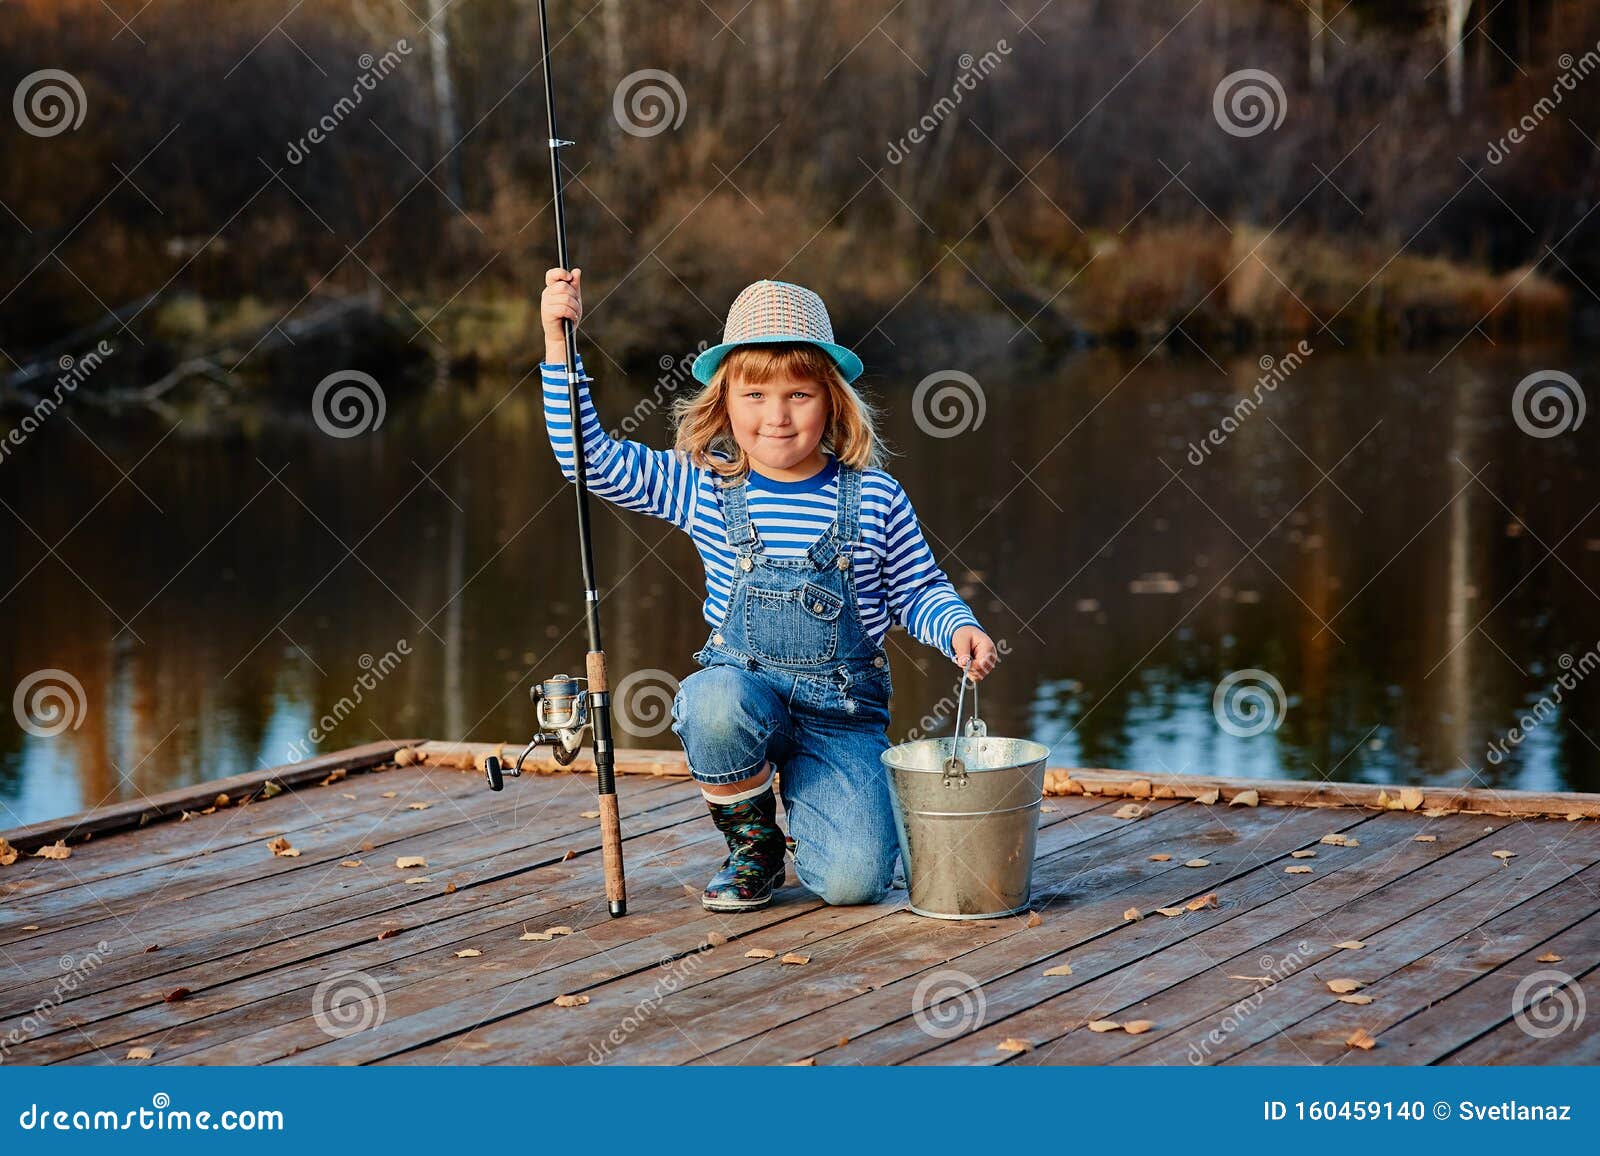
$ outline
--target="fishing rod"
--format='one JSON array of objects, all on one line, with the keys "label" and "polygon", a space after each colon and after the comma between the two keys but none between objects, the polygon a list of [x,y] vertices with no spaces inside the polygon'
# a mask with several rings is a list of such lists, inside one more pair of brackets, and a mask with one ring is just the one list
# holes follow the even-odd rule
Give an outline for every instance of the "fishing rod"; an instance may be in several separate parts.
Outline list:
[{"label": "fishing rod", "polygon": [[[570,421],[574,448],[578,532],[589,644],[586,660],[586,695],[578,693],[577,680],[561,674],[531,689],[539,730],[512,767],[503,767],[495,755],[486,759],[485,770],[491,790],[502,790],[504,775],[520,776],[523,760],[541,741],[550,741],[556,761],[563,766],[575,760],[585,725],[591,727],[599,806],[605,890],[611,917],[626,915],[625,882],[611,730],[610,692],[601,635],[590,520],[583,427],[580,418],[579,380],[577,367],[576,326],[570,318],[563,318]],[[570,270],[562,193],[560,149],[575,143],[558,137],[545,0],[539,0],[538,10],[547,115],[548,140],[559,267]]]}]

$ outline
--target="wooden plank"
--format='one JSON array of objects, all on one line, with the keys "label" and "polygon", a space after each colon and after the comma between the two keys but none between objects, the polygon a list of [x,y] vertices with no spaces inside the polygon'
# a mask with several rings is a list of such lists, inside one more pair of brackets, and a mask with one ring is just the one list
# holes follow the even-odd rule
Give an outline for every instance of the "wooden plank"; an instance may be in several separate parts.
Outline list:
[{"label": "wooden plank", "polygon": [[334,752],[305,761],[181,787],[136,800],[1,831],[0,836],[20,850],[29,851],[58,841],[75,842],[87,835],[101,835],[138,827],[156,820],[178,817],[185,810],[199,810],[222,792],[235,798],[258,791],[268,782],[276,782],[287,791],[322,780],[333,770],[355,771],[387,763],[396,751],[419,740],[382,741]]},{"label": "wooden plank", "polygon": [[[1547,983],[1553,994],[1538,1001],[1541,1009],[1528,1019],[1535,1030],[1531,1032],[1515,1017],[1437,1062],[1450,1065],[1476,1065],[1593,1064],[1600,1060],[1600,1034],[1587,1019],[1596,1010],[1588,1004],[1587,995],[1580,1001],[1572,989],[1574,984],[1584,993],[1593,992],[1596,981],[1600,981],[1600,968],[1571,969],[1571,984],[1554,977]],[[1560,970],[1564,965],[1543,963],[1535,957],[1534,962],[1541,969]],[[1543,981],[1529,987],[1530,994],[1547,987]]]},{"label": "wooden plank", "polygon": [[[553,948],[539,947],[530,964],[494,967],[425,960],[422,980],[391,991],[385,981],[386,1017],[381,1028],[347,1040],[333,1041],[302,1012],[301,1021],[197,1056],[198,1061],[220,1063],[263,1062],[300,1047],[297,1062],[339,1063],[358,1062],[469,1027],[506,997],[542,1003],[556,995],[698,953],[711,930],[732,940],[822,909],[827,920],[840,925],[875,919],[894,904],[849,908],[828,908],[797,884],[784,888],[771,908],[739,916],[711,915],[698,906],[699,884],[716,859],[708,855],[687,883],[678,878],[679,889],[643,896],[640,906],[630,897],[630,914],[623,920],[609,920],[599,906],[591,906],[574,921],[575,934]],[[1040,835],[1046,841],[1054,828],[1068,831],[1073,809],[1065,808]],[[1089,838],[1093,831],[1079,827],[1076,833]],[[438,1032],[435,1021],[447,1025]],[[708,838],[715,833],[705,824]]]},{"label": "wooden plank", "polygon": [[[761,1034],[770,1028],[894,981],[906,972],[908,961],[948,959],[976,935],[975,925],[926,920],[901,912],[877,926],[808,939],[804,949],[813,962],[798,970],[770,961],[743,961],[730,974],[683,985],[662,999],[658,1016],[631,1033],[612,1058],[629,1063],[677,1063]],[[1268,848],[1297,846],[1308,830],[1326,831],[1327,817],[1311,812],[1230,814],[1226,828],[1217,809],[1178,805],[1102,839],[1041,859],[1034,868],[1041,896],[1071,896],[1073,903],[1043,902],[1043,924],[1034,928],[1013,917],[1003,927],[1025,951],[1053,953],[1052,943],[1101,933],[1131,903],[1213,887],[1258,855],[1282,853]],[[470,1038],[493,1044],[494,1053],[509,1062],[530,1062],[547,1036],[567,1028],[563,1010],[545,1006],[473,1031]],[[650,995],[648,977],[587,991],[613,1017]],[[1150,862],[1147,852],[1159,845],[1206,848],[1217,865],[1203,869],[1184,869],[1181,857],[1165,863]],[[407,1061],[438,1060],[439,1049],[422,1049]]]},{"label": "wooden plank", "polygon": [[[1234,1060],[1244,1063],[1345,1063],[1346,1041],[1358,1027],[1376,1037],[1448,993],[1507,964],[1523,953],[1544,954],[1547,938],[1569,927],[1593,907],[1594,888],[1600,881],[1599,865],[1563,879],[1477,926],[1476,921],[1452,940],[1394,971],[1372,987],[1373,1003],[1362,1006],[1336,1003],[1289,1026],[1285,1030],[1238,1054]],[[1490,886],[1462,893],[1471,903]]]},{"label": "wooden plank", "polygon": [[[184,919],[190,902],[167,908],[157,918],[169,921],[177,934],[156,953],[145,953],[143,939],[118,936],[107,954],[116,962],[96,970],[77,990],[81,995],[169,973],[179,968],[248,951],[253,962],[265,946],[293,934],[294,928],[328,927],[385,911],[391,920],[428,897],[403,884],[404,875],[332,868],[316,879],[273,877],[231,887],[238,904],[201,922]],[[475,885],[516,875],[560,860],[567,852],[581,857],[596,847],[599,835],[592,821],[576,817],[555,822],[536,813],[521,826],[505,828],[490,837],[458,841],[450,846],[450,858],[438,860],[441,871],[455,865],[473,872],[465,885]],[[20,1015],[54,990],[54,963],[50,964],[49,976],[25,985],[9,985],[0,998],[0,1014]],[[658,815],[646,810],[642,825],[675,823],[704,810],[703,800],[662,804]],[[79,954],[95,941],[85,938],[65,942],[61,950]],[[409,846],[409,839],[385,850],[428,851],[429,843]],[[641,804],[659,793],[631,793]],[[570,779],[551,786],[558,792]]]}]

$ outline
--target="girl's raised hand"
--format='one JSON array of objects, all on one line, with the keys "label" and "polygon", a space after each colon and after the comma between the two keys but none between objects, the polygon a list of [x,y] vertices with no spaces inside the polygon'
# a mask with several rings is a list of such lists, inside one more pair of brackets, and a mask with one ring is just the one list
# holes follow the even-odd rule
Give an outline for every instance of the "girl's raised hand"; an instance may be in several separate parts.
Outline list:
[{"label": "girl's raised hand", "polygon": [[955,633],[952,644],[956,663],[962,666],[974,681],[980,681],[992,671],[998,660],[998,653],[995,645],[988,635],[976,627],[968,625],[960,628]]},{"label": "girl's raised hand", "polygon": [[547,342],[564,344],[565,338],[563,320],[571,319],[575,329],[582,315],[581,288],[581,267],[570,271],[556,267],[547,270],[541,302],[541,321]]}]

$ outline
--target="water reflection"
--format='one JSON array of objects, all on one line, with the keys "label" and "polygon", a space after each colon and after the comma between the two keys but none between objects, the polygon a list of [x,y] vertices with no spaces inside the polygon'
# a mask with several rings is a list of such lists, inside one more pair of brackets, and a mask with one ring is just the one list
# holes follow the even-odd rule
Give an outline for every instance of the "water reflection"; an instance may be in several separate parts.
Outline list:
[{"label": "water reflection", "polygon": [[[1243,775],[1590,789],[1600,784],[1600,688],[1584,681],[1497,766],[1485,753],[1554,682],[1563,654],[1576,658],[1600,643],[1600,523],[1591,426],[1548,440],[1523,435],[1510,419],[1515,383],[1559,355],[1454,354],[1447,359],[1315,353],[1205,454],[1190,453],[1257,386],[1258,363],[1083,355],[1047,379],[989,382],[982,426],[950,439],[928,437],[909,413],[911,383],[880,382],[895,462],[942,563],[1010,656],[983,689],[990,731],[1049,742],[1060,763]],[[0,576],[5,687],[47,667],[71,672],[88,702],[76,728],[36,739],[7,718],[0,739],[1,826],[282,762],[298,744],[332,749],[386,736],[522,740],[532,727],[525,689],[540,677],[582,670],[584,643],[572,501],[544,441],[535,382],[503,379],[393,403],[380,430],[348,441],[324,437],[306,417],[265,413],[187,419],[176,429],[65,410],[0,465],[5,527]],[[644,667],[686,674],[704,637],[698,564],[687,539],[668,526],[596,504],[594,525],[613,678]],[[897,741],[955,687],[955,667],[897,631],[892,641]],[[1224,675],[1250,667],[1282,684],[1289,708],[1276,730],[1239,738],[1216,725],[1211,694]],[[652,385],[601,381],[602,412],[620,420]],[[412,653],[369,690],[363,666],[403,640]],[[672,746],[673,736],[648,716],[622,746]],[[664,445],[659,415],[635,436]],[[306,738],[326,715],[334,724],[318,745]]]}]

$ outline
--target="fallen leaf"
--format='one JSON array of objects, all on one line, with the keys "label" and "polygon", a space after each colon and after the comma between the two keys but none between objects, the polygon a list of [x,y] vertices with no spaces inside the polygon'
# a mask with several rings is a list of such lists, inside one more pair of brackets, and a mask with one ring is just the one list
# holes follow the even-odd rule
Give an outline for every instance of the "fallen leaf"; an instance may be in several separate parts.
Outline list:
[{"label": "fallen leaf", "polygon": [[432,804],[427,802],[414,802],[407,805],[409,809],[415,811],[423,811],[430,808]]},{"label": "fallen leaf", "polygon": [[1054,806],[1049,804],[1042,804],[1040,809],[1042,813],[1054,813],[1059,809]]},{"label": "fallen leaf", "polygon": [[1220,791],[1217,789],[1213,789],[1197,794],[1194,798],[1194,802],[1204,805],[1213,805],[1220,799]]},{"label": "fallen leaf", "polygon": [[1366,946],[1363,941],[1355,940],[1346,940],[1335,944],[1334,947],[1345,950],[1361,950]]},{"label": "fallen leaf", "polygon": [[1285,873],[1290,874],[1308,874],[1312,873],[1312,868],[1308,866],[1298,865],[1293,865],[1285,867]]},{"label": "fallen leaf", "polygon": [[1131,907],[1122,914],[1125,921],[1137,921],[1142,919],[1142,915],[1137,907]]},{"label": "fallen leaf", "polygon": [[1029,917],[1026,923],[1026,928],[1034,928],[1042,925],[1043,921],[1042,916],[1036,912],[1030,912]]},{"label": "fallen leaf", "polygon": [[1420,834],[1414,837],[1413,841],[1427,843],[1432,843],[1437,841],[1437,837],[1433,835]]},{"label": "fallen leaf", "polygon": [[570,1008],[582,1006],[590,1002],[590,997],[586,995],[564,995],[556,996],[553,1002],[557,1006]]},{"label": "fallen leaf", "polygon": [[568,935],[572,934],[572,927],[564,925],[557,925],[547,929],[548,933],[552,935]]},{"label": "fallen leaf", "polygon": [[0,837],[0,866],[9,866],[16,862],[21,853],[5,839]]},{"label": "fallen leaf", "polygon": [[1442,817],[1448,814],[1454,813],[1452,810],[1444,808],[1428,808],[1422,811],[1423,815],[1430,818],[1435,818]]},{"label": "fallen leaf", "polygon": [[1149,856],[1149,861],[1158,862],[1163,862],[1170,861],[1172,855],[1165,853],[1157,853]]},{"label": "fallen leaf", "polygon": [[397,797],[398,793],[397,791],[388,791],[381,794],[381,798],[393,798]]},{"label": "fallen leaf", "polygon": [[432,883],[431,877],[427,876],[419,876],[415,877],[409,877],[403,881],[409,885],[418,885]]},{"label": "fallen leaf", "polygon": [[1309,849],[1296,850],[1291,852],[1291,858],[1304,859],[1314,858],[1318,855],[1316,851]]},{"label": "fallen leaf", "polygon": [[815,1057],[807,1057],[807,1058],[786,1062],[785,1066],[816,1066],[816,1061]]},{"label": "fallen leaf", "polygon": [[1417,810],[1422,806],[1424,799],[1423,793],[1418,787],[1406,787],[1401,789],[1398,801],[1403,809],[1411,811]]},{"label": "fallen leaf", "polygon": [[588,810],[580,812],[580,817],[591,819],[598,818],[601,813],[597,810]]},{"label": "fallen leaf", "polygon": [[1018,1038],[1006,1038],[996,1045],[996,1050],[1009,1053],[1017,1054],[1031,1051],[1033,1046],[1030,1041]]},{"label": "fallen leaf", "polygon": [[453,894],[457,889],[456,885],[452,882],[446,884],[444,891],[445,894]]},{"label": "fallen leaf", "polygon": [[354,794],[345,792],[341,792],[341,797],[345,799],[354,801],[358,797]]},{"label": "fallen leaf", "polygon": [[519,941],[548,941],[553,938],[548,932],[538,932],[526,931],[519,937]]},{"label": "fallen leaf", "polygon": [[353,868],[363,866],[363,861],[359,859],[348,859],[342,860],[339,865],[345,868]]},{"label": "fallen leaf", "polygon": [[1102,1033],[1120,1029],[1123,1025],[1117,1021],[1105,1020],[1094,1020],[1088,1022],[1086,1025],[1091,1032]]},{"label": "fallen leaf", "polygon": [[1148,807],[1140,804],[1129,803],[1118,808],[1114,813],[1114,817],[1119,819],[1134,820],[1144,817],[1148,812]]},{"label": "fallen leaf", "polygon": [[389,939],[399,935],[403,928],[390,928],[383,931],[376,937],[380,941]]},{"label": "fallen leaf", "polygon": [[1127,1022],[1122,1025],[1124,1031],[1128,1034],[1135,1035],[1142,1034],[1150,1030],[1154,1026],[1153,1021],[1145,1020],[1137,1020]]},{"label": "fallen leaf", "polygon": [[780,959],[780,964],[795,965],[803,965],[810,962],[810,957],[802,954],[790,952],[783,955]]},{"label": "fallen leaf", "polygon": [[1554,953],[1548,953],[1537,957],[1537,961],[1543,963],[1551,963],[1562,962],[1564,957]]},{"label": "fallen leaf", "polygon": [[1243,806],[1254,807],[1259,805],[1259,792],[1254,789],[1248,789],[1236,793],[1229,801],[1229,806]]},{"label": "fallen leaf", "polygon": [[1202,858],[1196,858],[1185,861],[1184,866],[1188,868],[1203,868],[1211,865],[1209,860]]},{"label": "fallen leaf", "polygon": [[1270,983],[1273,977],[1267,976],[1259,976],[1237,975],[1230,974],[1226,978],[1251,982],[1266,983]]},{"label": "fallen leaf", "polygon": [[1516,853],[1502,849],[1491,852],[1492,856],[1504,861],[1516,857]]},{"label": "fallen leaf", "polygon": [[1219,907],[1219,901],[1216,893],[1208,893],[1189,901],[1186,906],[1189,911],[1198,911],[1204,909],[1215,909]]},{"label": "fallen leaf", "polygon": [[70,858],[73,850],[63,842],[58,840],[56,843],[41,847],[35,852],[35,856],[52,860],[64,860]]},{"label": "fallen leaf", "polygon": [[395,867],[399,869],[426,868],[428,865],[426,858],[421,856],[406,856],[397,858],[395,862]]},{"label": "fallen leaf", "polygon": [[263,799],[270,799],[283,792],[284,789],[282,785],[274,781],[269,780],[263,785],[260,797]]},{"label": "fallen leaf", "polygon": [[132,1060],[148,1060],[153,1058],[154,1052],[151,1048],[142,1046],[134,1046],[128,1052],[126,1058]]},{"label": "fallen leaf", "polygon": [[715,947],[724,945],[727,941],[726,936],[721,933],[714,931],[707,932],[706,941],[709,946]]},{"label": "fallen leaf", "polygon": [[1375,1039],[1363,1028],[1357,1028],[1344,1042],[1349,1046],[1369,1050],[1375,1046]]},{"label": "fallen leaf", "polygon": [[1070,964],[1062,964],[1050,968],[1044,971],[1043,975],[1047,977],[1064,976],[1069,976],[1073,974]]},{"label": "fallen leaf", "polygon": [[173,989],[164,995],[164,1002],[173,1003],[180,1002],[188,998],[192,993],[191,989],[181,986]]},{"label": "fallen leaf", "polygon": [[288,839],[282,835],[269,842],[268,847],[274,856],[287,857],[296,857],[300,855],[300,851],[292,847]]},{"label": "fallen leaf", "polygon": [[457,951],[453,954],[458,958],[472,958],[481,956],[481,951],[473,948],[469,948]]},{"label": "fallen leaf", "polygon": [[1339,994],[1351,993],[1367,985],[1361,981],[1343,978],[1326,981],[1330,991]]},{"label": "fallen leaf", "polygon": [[1335,832],[1324,836],[1319,840],[1322,844],[1346,847],[1355,847],[1360,845],[1358,840],[1339,832]]},{"label": "fallen leaf", "polygon": [[1173,906],[1171,907],[1161,907],[1156,909],[1159,914],[1168,917],[1177,917],[1185,913],[1183,907]]},{"label": "fallen leaf", "polygon": [[751,948],[744,953],[744,958],[757,959],[769,959],[775,957],[776,952],[770,949],[760,948]]},{"label": "fallen leaf", "polygon": [[1366,1005],[1372,1003],[1374,999],[1374,996],[1363,994],[1345,994],[1337,997],[1337,1001],[1355,1005]]},{"label": "fallen leaf", "polygon": [[30,924],[28,925],[23,925],[21,929],[27,931],[39,930],[39,925]]}]

